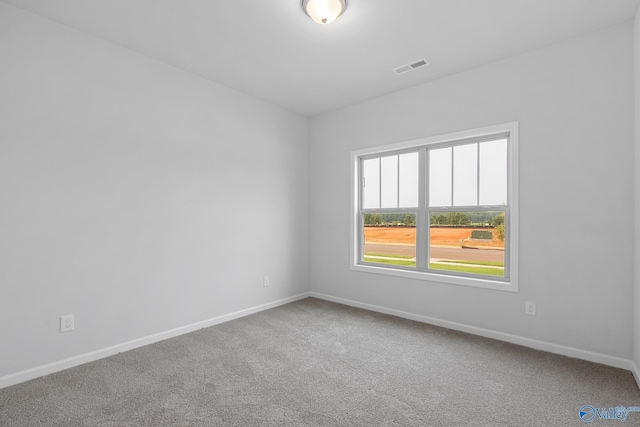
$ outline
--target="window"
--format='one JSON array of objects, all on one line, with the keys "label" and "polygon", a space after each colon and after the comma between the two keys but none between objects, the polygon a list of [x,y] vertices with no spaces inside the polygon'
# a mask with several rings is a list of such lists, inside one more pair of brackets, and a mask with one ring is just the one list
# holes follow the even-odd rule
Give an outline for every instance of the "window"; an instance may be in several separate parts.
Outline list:
[{"label": "window", "polygon": [[517,122],[490,127],[352,152],[352,196],[351,241],[352,269],[362,271],[517,292]]}]

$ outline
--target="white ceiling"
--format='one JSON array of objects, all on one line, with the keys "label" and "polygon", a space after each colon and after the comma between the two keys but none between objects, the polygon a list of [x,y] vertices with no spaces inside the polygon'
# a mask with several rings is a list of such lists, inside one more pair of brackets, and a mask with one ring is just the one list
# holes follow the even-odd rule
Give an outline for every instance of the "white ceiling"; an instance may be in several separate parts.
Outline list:
[{"label": "white ceiling", "polygon": [[[3,0],[8,3],[114,43],[307,116],[311,116],[432,80],[572,37],[633,19],[640,0],[350,0],[346,12],[333,24],[322,26],[311,21],[302,10],[298,0]],[[425,57],[432,65],[397,76],[391,69]]]}]

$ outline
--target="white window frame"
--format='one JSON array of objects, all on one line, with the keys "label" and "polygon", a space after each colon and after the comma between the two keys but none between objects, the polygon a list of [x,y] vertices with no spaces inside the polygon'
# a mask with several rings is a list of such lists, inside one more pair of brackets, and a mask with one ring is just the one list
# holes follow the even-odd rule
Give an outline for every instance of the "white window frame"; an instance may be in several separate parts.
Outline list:
[{"label": "white window frame", "polygon": [[[514,292],[518,292],[518,250],[519,246],[518,233],[518,121],[491,126],[375,147],[351,151],[350,188],[350,258],[351,270],[362,272],[387,275],[435,282]],[[428,271],[365,263],[361,262],[363,242],[361,218],[361,208],[360,167],[362,158],[390,154],[422,148],[421,153],[428,147],[454,145],[464,142],[473,143],[475,139],[479,141],[507,135],[508,140],[507,197],[509,214],[506,222],[508,241],[505,250],[505,262],[509,272],[508,279],[493,279],[489,276],[485,277],[478,275],[472,277],[453,275],[443,272]],[[420,179],[423,189],[427,184],[426,180],[427,168],[424,154],[420,154]],[[425,191],[421,191],[419,198],[420,210],[427,212]],[[416,220],[425,222],[427,226],[422,228],[423,233],[428,234],[429,220],[418,212]],[[455,207],[451,207],[452,211],[462,210]],[[420,252],[421,250],[416,243],[416,250]],[[392,209],[397,212],[404,209]]]}]

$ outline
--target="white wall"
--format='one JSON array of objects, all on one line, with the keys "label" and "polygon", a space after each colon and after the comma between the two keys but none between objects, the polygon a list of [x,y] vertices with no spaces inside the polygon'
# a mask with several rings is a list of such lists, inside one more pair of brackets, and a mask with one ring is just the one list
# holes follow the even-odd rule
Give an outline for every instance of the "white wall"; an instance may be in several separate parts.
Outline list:
[{"label": "white wall", "polygon": [[[97,39],[0,3],[0,378],[24,370],[308,291],[308,119]],[[76,329],[72,333],[58,334],[58,316],[75,313]],[[271,275],[271,288],[262,287],[262,276]]]},{"label": "white wall", "polygon": [[[313,292],[505,333],[629,360],[633,353],[633,184],[634,180],[633,53],[633,27],[631,22],[621,25],[337,111],[313,118],[310,123],[310,217],[312,225],[310,239],[310,284]],[[356,272],[349,269],[349,154],[352,150],[512,121],[520,122],[520,293],[511,293]],[[538,314],[534,317],[524,315],[524,300],[536,301]]]},{"label": "white wall", "polygon": [[635,165],[635,216],[636,220],[635,237],[635,267],[634,312],[635,316],[634,323],[634,359],[636,367],[636,380],[640,384],[640,282],[640,224],[638,224],[637,219],[640,214],[640,9],[637,10],[635,21],[634,41],[635,61]]}]

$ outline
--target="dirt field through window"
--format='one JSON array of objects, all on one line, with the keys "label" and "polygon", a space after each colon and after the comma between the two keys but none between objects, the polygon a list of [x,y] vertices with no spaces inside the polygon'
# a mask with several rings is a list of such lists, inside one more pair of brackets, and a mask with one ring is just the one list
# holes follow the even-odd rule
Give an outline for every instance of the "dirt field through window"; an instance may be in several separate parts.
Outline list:
[{"label": "dirt field through window", "polygon": [[[431,245],[436,246],[470,246],[504,248],[504,243],[497,239],[497,231],[492,229],[470,228],[432,228],[430,232],[431,234]],[[364,227],[365,242],[370,243],[392,243],[415,244],[416,240],[416,227]],[[493,241],[471,240],[472,230],[480,230],[487,230],[493,232]]]}]

